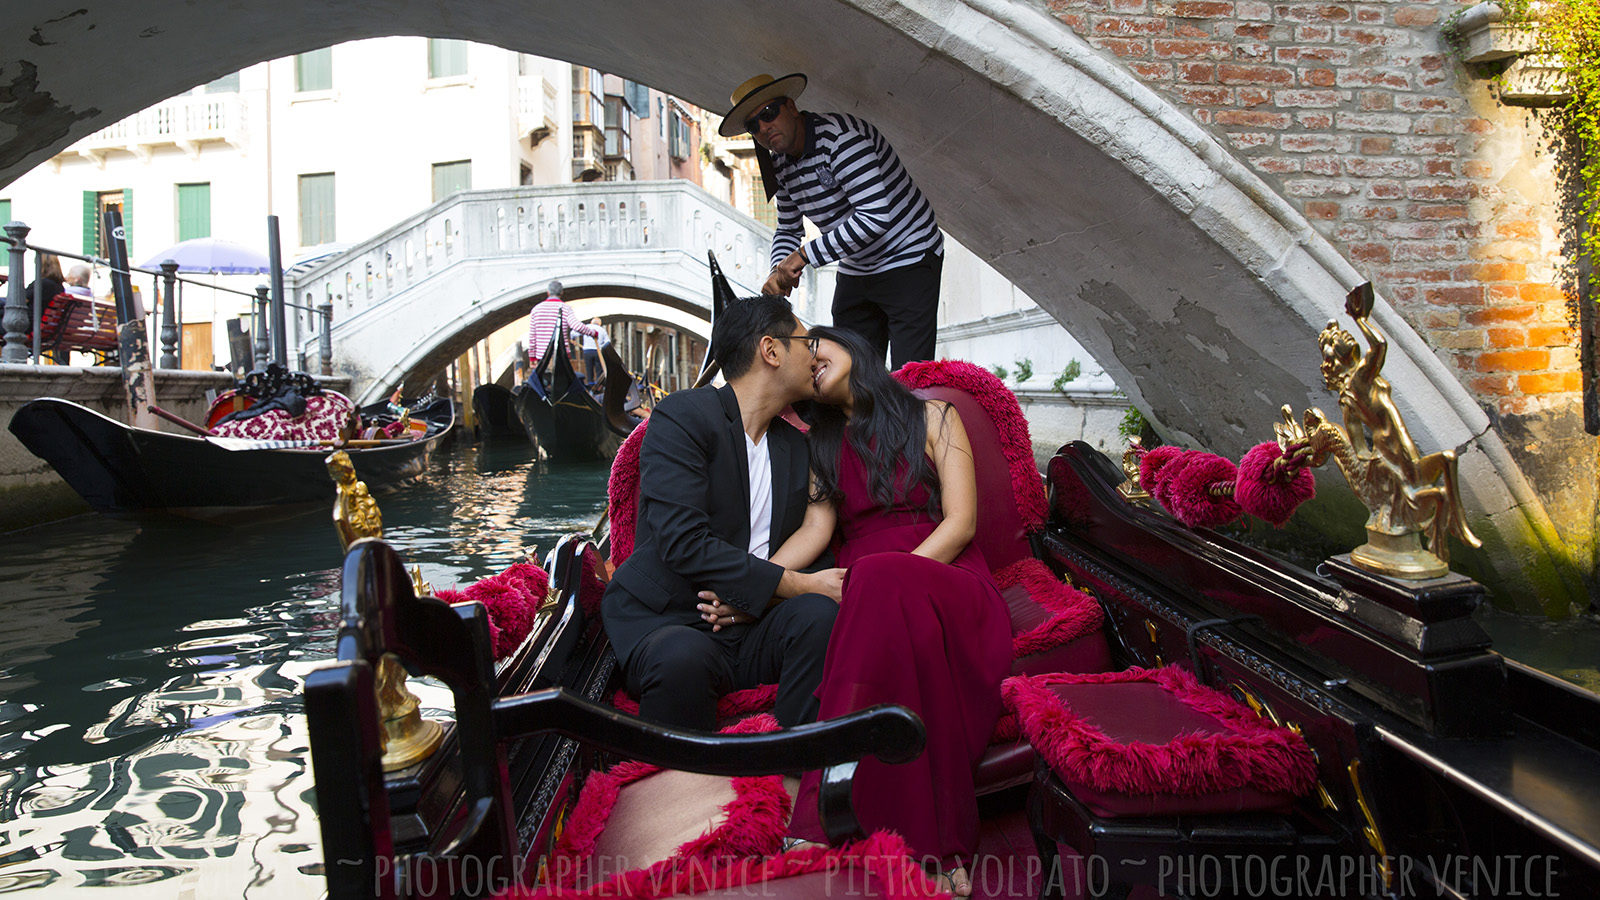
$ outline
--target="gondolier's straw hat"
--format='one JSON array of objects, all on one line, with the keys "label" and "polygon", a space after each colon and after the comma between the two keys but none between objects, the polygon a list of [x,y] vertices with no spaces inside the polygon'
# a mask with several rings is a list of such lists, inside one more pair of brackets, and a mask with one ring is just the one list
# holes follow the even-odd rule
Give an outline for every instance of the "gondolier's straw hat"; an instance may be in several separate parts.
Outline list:
[{"label": "gondolier's straw hat", "polygon": [[745,81],[733,91],[730,98],[731,106],[719,128],[719,135],[726,137],[732,137],[746,133],[745,121],[770,102],[781,97],[797,99],[806,87],[807,79],[803,73],[793,73],[776,79],[768,74],[760,74]]}]

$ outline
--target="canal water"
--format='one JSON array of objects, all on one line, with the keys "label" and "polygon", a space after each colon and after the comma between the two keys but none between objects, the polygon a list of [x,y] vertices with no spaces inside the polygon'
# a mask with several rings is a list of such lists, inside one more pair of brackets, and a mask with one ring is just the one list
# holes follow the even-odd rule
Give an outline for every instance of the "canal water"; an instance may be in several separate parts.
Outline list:
[{"label": "canal water", "polygon": [[[327,509],[314,509],[264,522],[218,526],[179,520],[121,520],[93,515],[1,536],[0,575],[0,891],[48,897],[93,886],[118,887],[115,897],[310,897],[324,893],[307,737],[298,696],[303,675],[332,654],[341,554]],[[538,465],[526,444],[457,445],[440,452],[423,482],[379,496],[387,536],[436,588],[457,585],[497,572],[536,547],[541,556],[562,534],[590,528],[602,506],[607,467]],[[1481,617],[1504,652],[1592,689],[1600,687],[1595,668],[1600,629],[1592,620],[1554,624],[1485,611]],[[418,686],[425,709],[448,709],[447,693]]]},{"label": "canal water", "polygon": [[[48,896],[93,886],[122,886],[116,897],[308,897],[324,893],[308,746],[298,691],[305,673],[332,655],[341,554],[328,509],[314,509],[264,522],[223,526],[180,520],[122,520],[92,515],[1,536],[0,577],[0,890]],[[451,587],[501,570],[535,547],[541,557],[562,534],[591,528],[603,505],[607,466],[538,464],[528,444],[456,444],[437,455],[425,480],[379,497],[386,535],[435,587]],[[423,687],[423,707],[449,707],[446,693]]]}]

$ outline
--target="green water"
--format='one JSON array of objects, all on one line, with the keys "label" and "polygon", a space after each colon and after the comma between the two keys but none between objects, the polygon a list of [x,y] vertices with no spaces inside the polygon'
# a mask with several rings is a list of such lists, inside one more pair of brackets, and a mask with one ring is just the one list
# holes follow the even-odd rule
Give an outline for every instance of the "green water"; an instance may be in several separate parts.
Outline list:
[{"label": "green water", "polygon": [[[301,678],[332,651],[341,552],[327,510],[312,510],[263,522],[222,526],[167,519],[122,520],[93,515],[1,536],[0,627],[0,891],[25,890],[38,897],[93,886],[127,885],[117,896],[306,897],[324,892],[306,736],[299,698]],[[440,452],[422,482],[379,496],[387,537],[439,588],[493,574],[536,547],[542,555],[561,534],[590,527],[602,506],[607,466],[540,466],[526,445],[457,446]],[[422,688],[424,707],[448,705]]]}]

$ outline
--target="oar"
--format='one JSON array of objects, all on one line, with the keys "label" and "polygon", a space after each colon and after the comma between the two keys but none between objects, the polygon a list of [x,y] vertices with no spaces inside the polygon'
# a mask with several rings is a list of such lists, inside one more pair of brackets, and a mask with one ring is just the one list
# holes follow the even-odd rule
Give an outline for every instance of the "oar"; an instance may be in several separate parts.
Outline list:
[{"label": "oar", "polygon": [[158,406],[151,404],[148,409],[159,417],[203,436],[211,436],[215,433],[209,429],[189,421]]}]

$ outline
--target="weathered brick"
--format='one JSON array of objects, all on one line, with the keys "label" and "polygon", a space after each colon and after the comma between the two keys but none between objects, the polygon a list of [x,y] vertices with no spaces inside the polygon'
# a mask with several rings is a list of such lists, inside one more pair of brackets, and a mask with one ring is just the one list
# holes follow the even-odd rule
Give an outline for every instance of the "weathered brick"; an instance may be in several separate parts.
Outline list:
[{"label": "weathered brick", "polygon": [[1456,310],[1432,310],[1423,319],[1423,325],[1428,328],[1437,329],[1449,328],[1454,329],[1459,327],[1462,315]]},{"label": "weathered brick", "polygon": [[1400,240],[1436,240],[1440,238],[1442,229],[1437,223],[1423,222],[1408,222],[1396,221],[1380,223],[1377,227],[1378,233],[1390,238]]},{"label": "weathered brick", "polygon": [[1214,41],[1163,39],[1155,39],[1151,45],[1156,58],[1198,58],[1227,59],[1231,54],[1231,48],[1225,43]]},{"label": "weathered brick", "polygon": [[1484,375],[1471,378],[1468,383],[1470,388],[1479,395],[1502,396],[1511,393],[1515,388],[1515,376],[1503,375]]},{"label": "weathered brick", "polygon": [[1173,68],[1170,63],[1159,62],[1136,61],[1129,63],[1130,70],[1144,79],[1151,81],[1171,81],[1173,76]]},{"label": "weathered brick", "polygon": [[1341,212],[1341,204],[1333,201],[1310,201],[1305,204],[1304,213],[1308,219],[1332,220],[1340,218]]},{"label": "weathered brick", "polygon": [[1395,30],[1352,27],[1340,27],[1334,28],[1333,43],[1348,44],[1365,47],[1397,47],[1414,46],[1416,40],[1411,33]]},{"label": "weathered brick", "polygon": [[1523,374],[1517,377],[1517,388],[1525,394],[1538,394],[1568,392],[1576,392],[1582,390],[1582,378],[1580,373],[1574,371]]},{"label": "weathered brick", "polygon": [[1479,371],[1490,372],[1532,372],[1548,368],[1550,356],[1548,351],[1533,349],[1520,350],[1491,351],[1480,354],[1475,361],[1475,366]]},{"label": "weathered brick", "polygon": [[1088,40],[1091,45],[1125,59],[1149,56],[1150,52],[1149,42],[1141,39],[1094,37]]},{"label": "weathered brick", "polygon": [[1166,33],[1166,24],[1158,19],[1148,19],[1121,17],[1105,17],[1092,20],[1093,33],[1100,36],[1121,37],[1144,35],[1159,35]]},{"label": "weathered brick", "polygon": [[1299,197],[1343,197],[1352,195],[1356,189],[1350,183],[1320,178],[1312,179],[1292,179],[1284,182],[1284,192],[1290,196]]},{"label": "weathered brick", "polygon": [[1505,323],[1526,323],[1532,321],[1538,310],[1532,306],[1511,306],[1509,307],[1486,307],[1468,311],[1466,317],[1468,324],[1485,326]]},{"label": "weathered brick", "polygon": [[1424,173],[1429,176],[1452,176],[1456,175],[1454,161],[1449,159],[1431,159],[1425,161]]},{"label": "weathered brick", "polygon": [[1275,91],[1274,101],[1278,107],[1293,108],[1329,108],[1339,106],[1341,101],[1340,92],[1297,89]]},{"label": "weathered brick", "polygon": [[1275,28],[1269,24],[1236,25],[1232,30],[1234,36],[1242,39],[1254,41],[1266,41],[1272,39]]},{"label": "weathered brick", "polygon": [[1399,214],[1398,208],[1392,205],[1375,204],[1348,204],[1345,208],[1346,214],[1352,218],[1365,220],[1388,221],[1398,220]]},{"label": "weathered brick", "polygon": [[1126,14],[1141,14],[1147,12],[1148,8],[1147,0],[1110,0],[1108,9],[1114,12]]},{"label": "weathered brick", "polygon": [[1398,26],[1409,27],[1425,27],[1434,24],[1438,19],[1439,12],[1435,7],[1421,6],[1407,6],[1395,10],[1393,16],[1394,23]]},{"label": "weathered brick", "polygon": [[1484,179],[1492,177],[1494,173],[1494,167],[1490,162],[1481,160],[1468,160],[1463,163],[1462,174],[1468,177]]},{"label": "weathered brick", "polygon": [[1212,84],[1215,80],[1216,67],[1214,63],[1206,62],[1188,62],[1176,64],[1175,68],[1179,81],[1191,84]]},{"label": "weathered brick", "polygon": [[1410,112],[1437,112],[1458,111],[1462,106],[1462,101],[1458,98],[1411,94],[1399,94],[1394,97],[1394,106],[1398,109]]},{"label": "weathered brick", "polygon": [[1337,125],[1342,130],[1361,132],[1373,132],[1402,134],[1410,132],[1412,128],[1412,118],[1401,114],[1340,112],[1336,116]]},{"label": "weathered brick", "polygon": [[[1519,285],[1513,284],[1492,283],[1487,285],[1487,300],[1489,304],[1501,306],[1512,306],[1525,304],[1520,295]],[[1537,309],[1537,304],[1532,308]],[[1467,273],[1470,278],[1471,273]]]},{"label": "weathered brick", "polygon": [[1224,84],[1235,84],[1286,85],[1293,82],[1293,71],[1285,67],[1257,65],[1246,65],[1234,63],[1220,63],[1217,68],[1217,79]]},{"label": "weathered brick", "polygon": [[1300,83],[1309,87],[1333,87],[1336,82],[1336,73],[1332,68],[1318,67],[1316,68],[1302,69],[1299,74]]},{"label": "weathered brick", "polygon": [[1527,329],[1527,342],[1529,346],[1544,346],[1548,347],[1569,345],[1573,339],[1573,330],[1565,326],[1533,325]]},{"label": "weathered brick", "polygon": [[1226,135],[1230,142],[1238,149],[1247,150],[1270,145],[1277,141],[1277,136],[1271,133],[1249,132],[1237,132]]},{"label": "weathered brick", "polygon": [[1192,105],[1223,105],[1230,104],[1233,100],[1233,89],[1220,86],[1192,86],[1180,85],[1172,88],[1173,94],[1185,103]]},{"label": "weathered brick", "polygon": [[1439,348],[1457,350],[1481,350],[1486,348],[1485,331],[1478,329],[1466,329],[1464,330],[1440,330],[1427,332],[1430,345]]},{"label": "weathered brick", "polygon": [[1387,199],[1398,199],[1404,195],[1404,186],[1397,182],[1387,181],[1381,181],[1368,184],[1367,194],[1370,199],[1382,200]]},{"label": "weathered brick", "polygon": [[1360,151],[1363,155],[1376,156],[1390,153],[1393,149],[1394,139],[1389,137],[1363,137],[1360,141]]},{"label": "weathered brick", "polygon": [[1258,64],[1271,62],[1272,56],[1270,44],[1256,42],[1236,44],[1234,50],[1234,59],[1240,62]]},{"label": "weathered brick", "polygon": [[1424,267],[1417,268],[1391,268],[1385,271],[1385,278],[1391,282],[1402,282],[1426,284],[1435,284],[1449,281],[1452,277],[1450,270]]},{"label": "weathered brick", "polygon": [[1337,176],[1342,174],[1342,162],[1339,157],[1329,156],[1310,156],[1305,159],[1304,170],[1308,173],[1329,176]]},{"label": "weathered brick", "polygon": [[1290,127],[1292,120],[1287,114],[1253,110],[1219,110],[1214,117],[1217,124],[1227,126],[1241,126],[1267,128],[1281,130]]},{"label": "weathered brick", "polygon": [[1290,64],[1298,62],[1315,63],[1325,63],[1332,66],[1345,66],[1350,64],[1354,53],[1350,50],[1343,48],[1296,46],[1286,46],[1275,49],[1275,60],[1281,64]]},{"label": "weathered brick", "polygon": [[1477,186],[1467,182],[1435,181],[1412,183],[1407,186],[1406,196],[1413,200],[1467,200],[1478,196]]},{"label": "weathered brick", "polygon": [[1323,25],[1302,25],[1295,29],[1295,41],[1300,43],[1317,44],[1329,42],[1333,35],[1333,28]]},{"label": "weathered brick", "polygon": [[1168,20],[1175,23],[1172,29],[1172,35],[1179,38],[1208,40],[1213,37],[1209,25],[1205,26],[1182,20]]},{"label": "weathered brick", "polygon": [[1270,103],[1272,94],[1268,89],[1253,87],[1241,87],[1236,89],[1237,104],[1241,107],[1248,108],[1264,105]]},{"label": "weathered brick", "polygon": [[1357,104],[1359,109],[1366,112],[1380,112],[1389,110],[1393,108],[1393,95],[1383,91],[1360,91],[1357,96]]},{"label": "weathered brick", "polygon": [[1346,222],[1338,225],[1330,236],[1336,241],[1354,244],[1367,241],[1370,236],[1368,227]]},{"label": "weathered brick", "polygon": [[1436,286],[1423,288],[1423,299],[1430,304],[1443,306],[1477,307],[1482,303],[1484,295],[1483,286]]},{"label": "weathered brick", "polygon": [[1302,127],[1311,130],[1326,130],[1332,128],[1334,120],[1332,114],[1324,112],[1315,112],[1308,111],[1295,114],[1297,120]]},{"label": "weathered brick", "polygon": [[1388,245],[1380,243],[1370,243],[1366,244],[1350,244],[1349,251],[1352,259],[1358,262],[1365,262],[1388,263],[1392,258],[1392,254]]},{"label": "weathered brick", "polygon": [[1444,115],[1425,115],[1416,118],[1413,133],[1421,135],[1441,135],[1458,134],[1470,129],[1472,121],[1483,121],[1481,120],[1464,120],[1454,116]]},{"label": "weathered brick", "polygon": [[1473,267],[1477,280],[1484,281],[1503,281],[1520,282],[1526,278],[1526,266],[1518,262],[1489,262]]},{"label": "weathered brick", "polygon": [[1473,259],[1494,259],[1517,260],[1525,262],[1534,260],[1542,256],[1533,244],[1523,241],[1493,241],[1477,245],[1471,254]]},{"label": "weathered brick", "polygon": [[1399,241],[1394,252],[1396,260],[1407,261],[1444,260],[1459,259],[1464,248],[1459,242],[1425,241]]},{"label": "weathered brick", "polygon": [[1283,135],[1281,145],[1284,150],[1290,152],[1317,152],[1344,151],[1348,145],[1348,139],[1336,135],[1318,134],[1300,134],[1296,135]]},{"label": "weathered brick", "polygon": [[1578,370],[1580,365],[1578,347],[1552,347],[1550,351],[1550,369],[1559,371]]},{"label": "weathered brick", "polygon": [[1217,2],[1217,0],[1181,0],[1172,6],[1172,11],[1174,15],[1187,18],[1216,18],[1231,17],[1234,13],[1234,4],[1230,2]]},{"label": "weathered brick", "polygon": [[1347,173],[1358,177],[1377,178],[1411,178],[1420,174],[1420,165],[1415,159],[1388,157],[1352,157],[1346,161],[1345,168]]},{"label": "weathered brick", "polygon": [[1519,348],[1527,345],[1527,335],[1524,329],[1517,327],[1495,327],[1486,330],[1489,344],[1492,348],[1499,349]]},{"label": "weathered brick", "polygon": [[[1533,282],[1518,284],[1518,296],[1522,301],[1530,303],[1558,303],[1565,304],[1567,298],[1565,293],[1557,286],[1549,284]],[[1507,280],[1522,281],[1521,277]]]},{"label": "weathered brick", "polygon": [[1381,10],[1370,7],[1357,7],[1355,10],[1355,19],[1357,23],[1371,25],[1382,25],[1385,21],[1384,16]]},{"label": "weathered brick", "polygon": [[1328,22],[1348,22],[1353,17],[1350,10],[1346,5],[1328,4],[1284,4],[1276,7],[1276,17],[1281,20],[1307,23]]},{"label": "weathered brick", "polygon": [[1242,0],[1235,4],[1236,8],[1235,14],[1239,19],[1248,20],[1268,20],[1272,18],[1271,4],[1260,0]]},{"label": "weathered brick", "polygon": [[1503,219],[1495,224],[1495,233],[1497,237],[1508,239],[1535,240],[1539,237],[1539,230],[1537,222],[1526,220],[1517,220],[1507,221]]},{"label": "weathered brick", "polygon": [[1336,83],[1339,87],[1348,88],[1379,87],[1410,90],[1411,86],[1410,75],[1402,71],[1358,68],[1342,68],[1338,70]]},{"label": "weathered brick", "polygon": [[1290,174],[1299,173],[1302,169],[1303,160],[1299,158],[1287,157],[1255,157],[1250,161],[1258,170],[1274,174]]},{"label": "weathered brick", "polygon": [[1396,151],[1404,154],[1427,155],[1455,155],[1458,151],[1458,145],[1459,139],[1449,138],[1404,136],[1390,139],[1395,143]]}]

